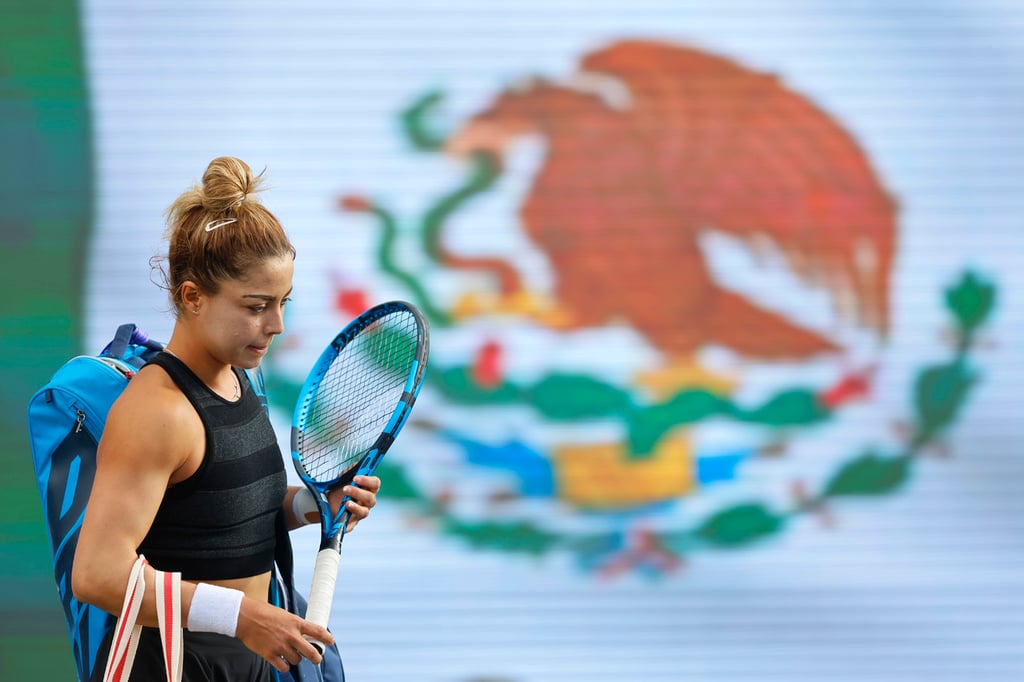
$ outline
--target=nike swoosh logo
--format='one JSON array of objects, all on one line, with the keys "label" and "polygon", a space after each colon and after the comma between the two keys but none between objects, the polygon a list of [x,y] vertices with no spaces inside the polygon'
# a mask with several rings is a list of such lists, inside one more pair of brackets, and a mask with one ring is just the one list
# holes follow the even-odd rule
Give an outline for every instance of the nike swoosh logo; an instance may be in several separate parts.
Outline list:
[{"label": "nike swoosh logo", "polygon": [[235,218],[216,221],[210,221],[205,227],[205,231],[208,232],[212,231],[220,227],[236,222],[238,220]]}]

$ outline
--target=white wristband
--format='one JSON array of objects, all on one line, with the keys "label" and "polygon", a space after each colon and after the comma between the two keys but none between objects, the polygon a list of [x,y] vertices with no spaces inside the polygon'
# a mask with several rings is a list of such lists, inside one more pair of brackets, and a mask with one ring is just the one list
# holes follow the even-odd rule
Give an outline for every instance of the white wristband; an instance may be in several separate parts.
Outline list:
[{"label": "white wristband", "polygon": [[310,513],[316,513],[319,518],[319,508],[313,495],[308,488],[303,487],[298,490],[293,497],[292,504],[293,515],[299,523],[306,525],[316,522],[315,520],[311,521],[306,515]]},{"label": "white wristband", "polygon": [[191,602],[187,619],[187,628],[194,632],[212,632],[235,637],[240,607],[244,595],[242,591],[204,583],[198,583]]}]

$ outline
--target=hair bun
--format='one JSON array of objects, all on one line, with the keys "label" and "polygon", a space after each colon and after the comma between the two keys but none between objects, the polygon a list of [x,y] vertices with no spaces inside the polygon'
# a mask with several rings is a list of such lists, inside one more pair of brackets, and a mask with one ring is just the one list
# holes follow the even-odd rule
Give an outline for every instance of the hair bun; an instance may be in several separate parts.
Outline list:
[{"label": "hair bun", "polygon": [[202,178],[201,199],[203,208],[213,214],[220,213],[238,208],[251,198],[257,191],[261,175],[254,177],[250,168],[245,162],[233,157],[219,157],[210,162]]}]

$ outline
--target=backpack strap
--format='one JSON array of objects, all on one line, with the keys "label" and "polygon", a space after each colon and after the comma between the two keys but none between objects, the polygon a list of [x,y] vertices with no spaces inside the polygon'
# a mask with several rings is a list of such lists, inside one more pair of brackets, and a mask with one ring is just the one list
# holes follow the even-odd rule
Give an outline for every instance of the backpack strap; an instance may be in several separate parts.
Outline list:
[{"label": "backpack strap", "polygon": [[294,613],[294,565],[293,552],[283,512],[279,512],[275,524],[276,539],[275,554],[275,562],[283,588],[282,593],[283,602],[282,607]]},{"label": "backpack strap", "polygon": [[[163,344],[150,339],[147,333],[140,329],[135,324],[127,323],[119,326],[112,341],[101,351],[100,355],[121,359],[138,368],[142,368],[153,354],[163,349]],[[142,346],[151,351],[137,355],[133,354],[127,354],[128,348],[133,345]]]},{"label": "backpack strap", "polygon": [[269,415],[269,400],[262,368],[259,366],[253,369],[245,369],[244,371],[250,382],[251,387],[259,400],[261,405]]}]

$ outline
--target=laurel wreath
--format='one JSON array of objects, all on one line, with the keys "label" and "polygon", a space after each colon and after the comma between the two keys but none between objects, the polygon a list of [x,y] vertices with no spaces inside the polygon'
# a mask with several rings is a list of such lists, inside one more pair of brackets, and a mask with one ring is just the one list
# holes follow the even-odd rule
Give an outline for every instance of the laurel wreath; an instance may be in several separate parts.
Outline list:
[{"label": "laurel wreath", "polygon": [[[667,561],[703,548],[731,548],[749,545],[782,532],[797,517],[822,510],[829,502],[842,498],[877,497],[897,492],[910,479],[915,461],[931,446],[939,445],[961,413],[979,376],[969,359],[979,333],[995,307],[996,287],[970,270],[945,291],[945,305],[952,318],[954,343],[949,360],[920,368],[912,385],[910,429],[901,448],[894,452],[871,446],[841,463],[817,492],[798,495],[794,505],[784,511],[757,500],[736,504],[717,510],[691,528],[648,534],[643,540],[652,547],[661,548]],[[432,520],[444,534],[458,538],[472,547],[538,555],[559,549],[577,553],[584,562],[612,555],[622,546],[622,539],[617,531],[585,536],[560,534],[528,522],[471,522],[454,517],[441,503],[420,491],[400,463],[385,460],[380,469],[388,499],[413,507],[418,515]],[[768,404],[792,399],[792,391],[774,398]]]}]

